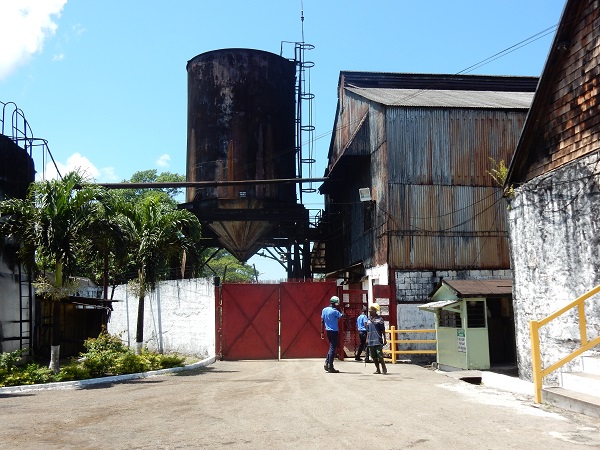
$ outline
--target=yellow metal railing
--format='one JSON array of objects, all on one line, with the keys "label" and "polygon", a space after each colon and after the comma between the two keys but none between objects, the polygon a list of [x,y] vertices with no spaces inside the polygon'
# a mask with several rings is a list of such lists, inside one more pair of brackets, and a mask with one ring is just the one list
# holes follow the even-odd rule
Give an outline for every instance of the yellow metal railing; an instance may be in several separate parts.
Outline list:
[{"label": "yellow metal railing", "polygon": [[[544,377],[600,343],[600,335],[589,342],[587,336],[585,309],[585,300],[600,292],[600,284],[593,289],[578,298],[569,304],[554,313],[539,321],[530,321],[530,333],[532,345],[532,358],[533,380],[535,392],[535,403],[541,403],[542,397],[542,381]],[[539,329],[551,321],[575,307],[578,308],[580,339],[581,346],[571,353],[557,362],[546,368],[542,369],[540,352]]]},{"label": "yellow metal railing", "polygon": [[403,333],[431,333],[435,334],[436,330],[434,329],[420,329],[400,330],[396,330],[394,326],[385,331],[389,336],[388,342],[390,346],[390,349],[383,349],[384,354],[391,354],[391,361],[394,365],[397,360],[397,355],[402,354],[435,354],[438,352],[434,349],[412,350],[399,350],[397,345],[404,344],[424,343],[429,344],[436,344],[436,339],[398,339],[396,334]]}]

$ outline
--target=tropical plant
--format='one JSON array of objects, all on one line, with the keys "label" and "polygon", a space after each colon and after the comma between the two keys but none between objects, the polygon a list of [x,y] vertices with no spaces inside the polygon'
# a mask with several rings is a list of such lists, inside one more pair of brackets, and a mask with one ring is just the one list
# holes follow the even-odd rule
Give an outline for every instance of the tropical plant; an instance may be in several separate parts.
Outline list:
[{"label": "tropical plant", "polygon": [[214,249],[209,249],[213,251],[210,258],[205,262],[202,275],[206,277],[211,276],[219,276],[223,282],[246,282],[255,280],[258,275],[253,267],[246,263],[241,262],[223,248],[215,252]]},{"label": "tropical plant", "polygon": [[178,210],[163,202],[155,196],[149,196],[134,204],[129,204],[123,211],[121,227],[128,239],[128,248],[137,271],[137,283],[138,309],[136,336],[136,352],[140,354],[143,343],[143,333],[145,298],[146,294],[152,291],[164,270],[173,256],[177,256],[182,262],[184,253],[187,260],[194,260],[197,256],[196,245],[200,236],[200,224],[196,216],[186,210]]},{"label": "tropical plant", "polygon": [[[117,195],[121,196],[126,202],[136,202],[140,200],[151,196],[158,197],[171,204],[171,206],[176,207],[177,203],[176,197],[182,193],[182,188],[136,188],[134,189],[127,189],[119,190]],[[152,183],[159,182],[170,183],[187,181],[184,175],[168,172],[157,173],[156,169],[138,171],[133,174],[129,180],[124,180],[124,182],[139,183]]]},{"label": "tropical plant", "polygon": [[50,367],[55,373],[59,371],[60,342],[60,300],[67,297],[76,290],[72,282],[75,271],[78,249],[85,240],[84,237],[90,226],[90,221],[96,216],[99,200],[106,193],[101,188],[86,184],[81,175],[76,172],[70,172],[61,180],[42,181],[31,184],[25,199],[11,199],[0,202],[0,236],[12,238],[20,245],[18,256],[21,262],[31,270],[50,270],[53,275],[40,278],[35,285],[38,295],[52,302],[53,317],[52,328]]}]

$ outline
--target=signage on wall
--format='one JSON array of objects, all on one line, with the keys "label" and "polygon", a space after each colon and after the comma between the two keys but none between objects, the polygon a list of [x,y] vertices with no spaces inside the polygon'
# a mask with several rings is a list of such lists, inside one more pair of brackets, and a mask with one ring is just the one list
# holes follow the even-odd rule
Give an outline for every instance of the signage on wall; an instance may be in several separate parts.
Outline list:
[{"label": "signage on wall", "polygon": [[461,352],[466,353],[466,345],[465,330],[463,329],[457,329],[457,342],[458,352]]}]

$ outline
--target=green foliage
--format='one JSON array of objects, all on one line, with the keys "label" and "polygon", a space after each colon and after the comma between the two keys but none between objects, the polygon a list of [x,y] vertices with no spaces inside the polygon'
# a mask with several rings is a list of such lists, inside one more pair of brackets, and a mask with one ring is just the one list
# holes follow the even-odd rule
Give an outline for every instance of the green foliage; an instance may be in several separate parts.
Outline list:
[{"label": "green foliage", "polygon": [[[178,188],[144,188],[142,189],[125,189],[117,191],[119,195],[127,202],[136,203],[150,196],[160,199],[161,202],[167,203],[174,209],[177,205],[176,197],[182,193],[182,189]],[[131,176],[130,180],[125,180],[122,182],[141,183],[168,182],[181,182],[186,181],[185,176],[169,172],[163,172],[158,174],[156,169],[137,171]]]},{"label": "green foliage", "polygon": [[3,386],[11,386],[24,385],[41,384],[51,382],[55,380],[54,373],[51,369],[39,365],[35,363],[31,363],[23,368],[16,368],[3,374],[0,372],[0,384]]},{"label": "green foliage", "polygon": [[20,350],[16,350],[12,352],[4,353],[0,353],[0,369],[5,370],[11,370],[19,365],[22,360],[22,355],[25,350],[21,348]]},{"label": "green foliage", "polygon": [[36,363],[22,364],[22,356],[23,350],[0,354],[0,387],[9,386],[39,384],[57,381],[67,381],[82,380],[99,377],[137,373],[168,368],[180,367],[185,365],[185,357],[175,354],[164,355],[144,349],[139,356],[123,343],[119,336],[111,335],[103,330],[97,338],[87,339],[84,344],[86,351],[80,355],[80,359],[74,359],[68,364],[62,367],[57,375],[50,369]]},{"label": "green foliage", "polygon": [[68,381],[83,380],[93,378],[88,368],[74,360],[69,364],[61,367],[60,372],[56,376],[56,381]]},{"label": "green foliage", "polygon": [[205,277],[214,276],[219,276],[223,282],[247,282],[255,280],[255,268],[246,263],[241,262],[225,250],[221,249],[208,261],[204,268],[201,275]]},{"label": "green foliage", "polygon": [[[490,160],[492,164],[492,168],[487,172],[494,180],[500,187],[504,187],[508,176],[508,168],[502,159],[498,164],[494,159],[490,157]],[[514,188],[512,185],[505,188],[504,195],[505,197],[510,198],[514,197]]]},{"label": "green foliage", "polygon": [[17,350],[12,352],[0,354],[0,387],[7,386],[27,385],[51,382],[55,380],[53,371],[46,367],[43,367],[35,363],[30,363],[23,366],[22,354],[25,350]]}]

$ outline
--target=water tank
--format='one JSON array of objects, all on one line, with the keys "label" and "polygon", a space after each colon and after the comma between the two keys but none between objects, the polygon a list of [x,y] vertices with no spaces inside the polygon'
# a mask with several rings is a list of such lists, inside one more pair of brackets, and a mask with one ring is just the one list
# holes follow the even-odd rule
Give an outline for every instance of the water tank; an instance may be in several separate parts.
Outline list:
[{"label": "water tank", "polygon": [[[222,49],[199,54],[187,63],[188,91],[187,181],[239,181],[288,179],[295,178],[295,63],[278,55],[255,49]],[[294,183],[276,184],[253,183],[187,189],[186,201],[195,205],[194,209],[203,223],[216,235],[221,245],[241,260],[245,261],[260,248],[260,239],[271,232],[275,222],[269,219],[269,210],[280,211],[287,206],[296,205],[296,189]],[[256,220],[253,210],[262,210],[265,220]]]}]

